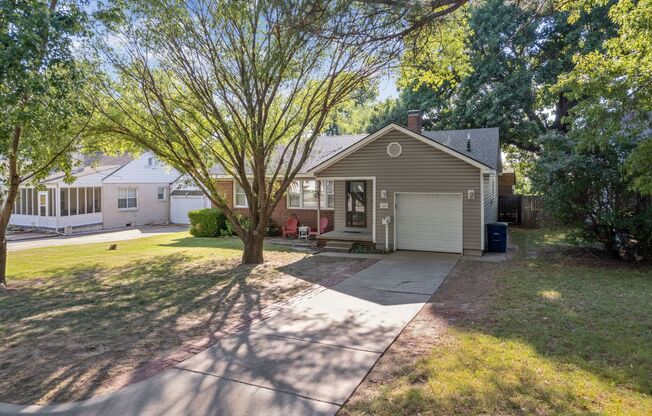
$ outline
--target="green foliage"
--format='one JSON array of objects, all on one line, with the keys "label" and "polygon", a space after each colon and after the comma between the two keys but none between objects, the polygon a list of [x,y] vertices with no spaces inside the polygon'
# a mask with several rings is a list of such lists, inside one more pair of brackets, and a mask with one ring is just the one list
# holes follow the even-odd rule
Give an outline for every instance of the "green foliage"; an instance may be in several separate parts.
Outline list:
[{"label": "green foliage", "polygon": [[[605,42],[602,50],[579,54],[574,57],[575,69],[561,78],[557,88],[569,90],[568,94],[580,102],[574,112],[577,121],[574,126],[581,135],[582,144],[606,147],[612,139],[630,142],[635,148],[625,161],[627,172],[633,179],[631,186],[642,194],[652,195],[652,133],[651,127],[652,97],[652,12],[652,0],[620,0],[609,9],[610,23],[618,29],[616,34]],[[587,0],[566,4],[572,20],[576,19],[581,10],[592,9],[604,1]]]},{"label": "green foliage", "polygon": [[267,229],[266,236],[269,237],[278,237],[280,236],[282,232],[281,227],[279,227],[276,223],[272,221],[268,227]]},{"label": "green foliage", "polygon": [[[236,214],[236,219],[241,227],[246,230],[249,230],[251,226],[251,220],[246,216],[240,214]],[[220,232],[220,236],[232,236],[236,234],[234,224],[230,221],[226,221],[226,228]]]},{"label": "green foliage", "polygon": [[[407,44],[408,49],[401,64],[401,83],[405,89],[417,89],[411,95],[401,94],[398,105],[389,106],[389,120],[405,120],[407,109],[423,109],[432,122],[432,127],[442,129],[500,127],[502,144],[512,144],[529,151],[539,151],[536,138],[550,130],[566,132],[568,126],[563,118],[574,104],[561,92],[552,90],[558,76],[571,70],[574,66],[573,57],[576,53],[598,49],[602,41],[613,31],[607,17],[605,7],[597,7],[581,14],[574,23],[568,23],[568,13],[551,9],[531,10],[517,3],[500,0],[488,0],[470,6],[465,12],[456,14],[457,23],[442,27],[440,40],[422,44]],[[554,120],[549,117],[550,109],[554,109]],[[439,67],[438,58],[446,64]],[[431,63],[423,66],[422,61]]]},{"label": "green foliage", "polygon": [[401,74],[398,84],[403,89],[409,88],[415,90],[422,86],[428,86],[435,90],[445,85],[453,89],[458,83],[472,72],[469,49],[469,40],[473,33],[469,23],[469,6],[464,6],[444,18],[435,24],[426,26],[424,30],[418,31],[413,33],[405,39],[407,47],[402,59],[404,63],[401,68]]},{"label": "green foliage", "polygon": [[[15,157],[18,162],[18,174],[22,179],[28,175],[34,181],[44,177],[54,168],[70,169],[70,160],[64,156],[72,140],[81,129],[90,114],[82,100],[89,67],[78,59],[74,51],[73,42],[83,42],[87,34],[85,29],[86,15],[76,1],[59,1],[55,10],[50,10],[47,2],[34,0],[0,1],[0,86],[0,159],[5,160]],[[0,165],[0,203],[4,200],[10,179],[7,162]],[[12,150],[12,145],[17,133],[19,137],[16,155]]]},{"label": "green foliage", "polygon": [[371,102],[378,94],[377,86],[361,88],[351,99],[346,101],[339,105],[329,114],[327,123],[324,129],[324,134],[331,135],[358,134],[364,132],[369,122],[375,111],[375,109]]},{"label": "green foliage", "polygon": [[[426,110],[432,108],[433,101],[436,100],[436,92],[426,86],[422,85],[416,89],[408,88],[401,91],[398,99],[389,99],[376,104],[373,108],[374,110],[366,130],[369,134],[385,126],[390,123],[395,123],[403,125],[407,124],[407,113],[411,110],[425,109]],[[424,121],[423,128],[427,130],[435,128],[427,113]]]},{"label": "green foliage", "polygon": [[635,145],[630,142],[614,140],[598,145],[580,145],[580,139],[573,134],[566,136],[551,134],[544,138],[542,145],[545,150],[537,160],[532,171],[534,189],[543,199],[545,212],[564,223],[576,225],[586,240],[599,242],[612,254],[629,258],[652,255],[652,226],[652,211],[649,198],[642,198],[631,190],[631,181],[622,162],[634,151]]},{"label": "green foliage", "polygon": [[[310,155],[315,140],[330,125],[329,115],[338,108],[343,112],[340,119],[348,116],[344,106],[357,101],[371,89],[373,79],[385,69],[400,45],[398,35],[378,42],[374,41],[398,26],[392,8],[380,5],[376,8],[348,1],[320,2],[305,0],[291,2],[226,0],[197,5],[192,2],[152,2],[144,0],[128,0],[101,12],[105,42],[98,48],[109,69],[107,77],[98,78],[96,88],[104,94],[97,102],[99,121],[93,125],[93,133],[106,139],[130,142],[152,151],[161,159],[187,173],[230,220],[237,235],[248,242],[242,259],[247,263],[262,263],[262,239],[269,224],[270,215]],[[247,199],[252,205],[246,227],[236,220],[236,214],[216,185],[211,171],[217,165],[240,184]]]},{"label": "green foliage", "polygon": [[516,176],[516,186],[515,193],[522,195],[529,195],[533,193],[532,187],[532,183],[530,178],[532,170],[536,161],[536,156],[531,152],[520,149],[513,145],[503,146],[503,153],[505,161],[505,165],[513,168]]},{"label": "green foliage", "polygon": [[207,208],[188,212],[188,216],[191,223],[190,234],[196,237],[217,237],[225,235],[228,229],[225,215],[219,210],[215,208]]},{"label": "green foliage", "polygon": [[[629,258],[652,255],[652,212],[650,200],[652,189],[652,132],[650,128],[652,105],[652,27],[652,0],[637,1],[621,0],[609,8],[608,17],[618,32],[605,41],[601,49],[575,54],[573,70],[561,75],[552,91],[562,91],[578,104],[571,110],[572,128],[566,139],[550,138],[544,144],[544,152],[536,167],[534,180],[538,189],[542,194],[548,210],[568,222],[579,224],[585,237],[598,241],[614,254]],[[608,2],[590,0],[567,5],[570,23],[574,21]]]}]

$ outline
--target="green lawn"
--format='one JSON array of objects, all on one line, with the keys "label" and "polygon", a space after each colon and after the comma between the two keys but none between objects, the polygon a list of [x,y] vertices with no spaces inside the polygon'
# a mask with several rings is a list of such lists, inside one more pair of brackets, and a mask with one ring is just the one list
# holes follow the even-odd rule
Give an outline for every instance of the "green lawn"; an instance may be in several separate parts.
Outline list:
[{"label": "green lawn", "polygon": [[[467,300],[457,292],[456,297],[469,304],[447,313],[433,306],[432,322],[439,318],[448,320],[438,340],[415,363],[391,369],[390,376],[376,387],[368,380],[344,409],[343,414],[422,415],[482,414],[567,415],[652,415],[652,268],[648,266],[633,266],[599,258],[587,251],[563,245],[563,233],[549,230],[528,231],[512,229],[511,235],[518,249],[514,259],[502,264],[463,265],[472,276],[452,275],[443,287],[438,301],[445,302],[447,285],[454,286],[456,279],[468,279],[468,284],[492,274],[491,296],[474,294],[470,285]],[[461,319],[465,309],[481,309],[479,298],[488,302],[483,312]]]},{"label": "green lawn", "polygon": [[113,379],[161,355],[168,354],[188,339],[209,336],[226,326],[238,323],[273,303],[285,299],[323,278],[328,278],[356,264],[360,260],[327,258],[306,255],[280,246],[266,246],[266,263],[255,267],[240,265],[241,243],[235,238],[194,238],[185,232],[120,242],[116,251],[108,250],[110,243],[44,248],[9,253],[8,281],[12,291],[0,295],[0,402],[45,404],[85,398],[111,389]]},{"label": "green lawn", "polygon": [[[177,257],[181,256],[191,260],[214,259],[221,260],[236,259],[241,256],[242,244],[238,238],[193,238],[188,233],[183,232],[118,242],[118,250],[113,251],[106,249],[113,243],[97,243],[80,246],[60,246],[10,252],[8,262],[8,279],[11,284],[19,280],[38,278],[51,278],[56,277],[63,271],[67,273],[71,268],[78,269],[100,268],[105,266],[116,267],[127,265],[137,261],[146,262],[150,259],[172,255]],[[282,246],[269,246],[265,249],[276,251],[283,250]]]}]

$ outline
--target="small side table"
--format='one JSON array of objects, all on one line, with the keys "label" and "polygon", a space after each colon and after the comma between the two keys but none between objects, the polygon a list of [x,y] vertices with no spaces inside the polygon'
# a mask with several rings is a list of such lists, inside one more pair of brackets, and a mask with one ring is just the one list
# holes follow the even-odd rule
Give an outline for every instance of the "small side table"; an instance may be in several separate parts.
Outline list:
[{"label": "small side table", "polygon": [[310,227],[306,226],[301,226],[299,227],[298,228],[298,239],[308,239],[310,230]]}]

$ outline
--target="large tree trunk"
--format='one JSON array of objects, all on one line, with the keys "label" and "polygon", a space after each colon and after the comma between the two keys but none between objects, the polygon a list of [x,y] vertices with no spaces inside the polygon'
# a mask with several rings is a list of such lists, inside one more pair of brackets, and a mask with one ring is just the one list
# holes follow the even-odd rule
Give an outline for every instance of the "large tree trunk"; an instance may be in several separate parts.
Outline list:
[{"label": "large tree trunk", "polygon": [[242,262],[245,264],[260,264],[264,262],[263,251],[263,247],[265,234],[254,231],[252,231],[247,234],[243,240],[244,244],[244,248],[242,258]]},{"label": "large tree trunk", "polygon": [[6,284],[6,276],[7,254],[7,243],[6,238],[4,234],[6,230],[6,226],[5,229],[0,230],[1,235],[0,242],[0,290],[6,289],[7,285]]},{"label": "large tree trunk", "polygon": [[555,108],[555,117],[553,122],[551,128],[556,130],[562,133],[568,133],[569,129],[569,124],[565,117],[568,116],[569,112],[577,103],[568,99],[564,93],[560,93]]},{"label": "large tree trunk", "polygon": [[15,199],[16,192],[8,192],[8,200],[4,201],[3,207],[0,211],[0,290],[6,289],[7,285],[6,278],[7,254],[7,242],[5,234],[12,211],[7,208],[9,206],[13,207]]}]

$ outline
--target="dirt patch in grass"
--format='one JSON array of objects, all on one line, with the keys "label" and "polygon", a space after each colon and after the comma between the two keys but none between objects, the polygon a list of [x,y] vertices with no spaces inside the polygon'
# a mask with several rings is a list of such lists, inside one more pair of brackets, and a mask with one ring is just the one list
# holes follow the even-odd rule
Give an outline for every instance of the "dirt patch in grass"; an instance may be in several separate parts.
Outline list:
[{"label": "dirt patch in grass", "polygon": [[195,256],[188,250],[128,262],[116,267],[83,264],[83,259],[75,266],[67,266],[48,274],[13,281],[11,293],[0,294],[0,401],[21,404],[46,404],[80,400],[113,389],[115,380],[157,358],[170,353],[188,340],[212,335],[224,327],[233,325],[277,302],[284,301],[322,279],[338,276],[364,260],[347,258],[326,258],[294,252],[267,252],[265,263],[254,267],[241,265],[236,255],[215,260]]},{"label": "dirt patch in grass", "polygon": [[530,415],[647,415],[652,414],[652,335],[652,317],[648,311],[652,300],[652,268],[641,265],[633,265],[598,257],[584,250],[557,243],[562,238],[548,230],[517,230],[511,232],[519,249],[510,261],[497,264],[462,260],[437,292],[381,358],[341,411],[340,415],[465,415],[469,414]]}]

